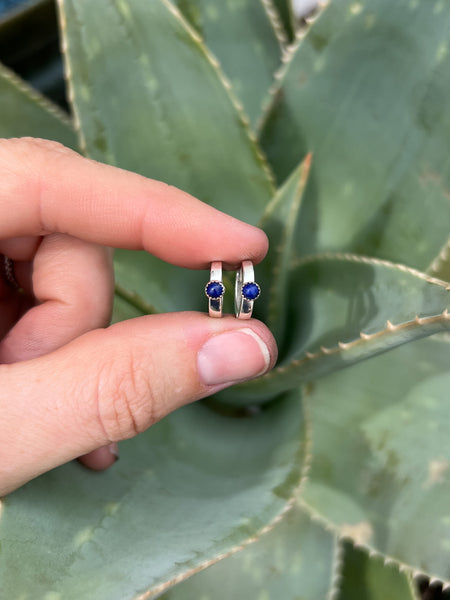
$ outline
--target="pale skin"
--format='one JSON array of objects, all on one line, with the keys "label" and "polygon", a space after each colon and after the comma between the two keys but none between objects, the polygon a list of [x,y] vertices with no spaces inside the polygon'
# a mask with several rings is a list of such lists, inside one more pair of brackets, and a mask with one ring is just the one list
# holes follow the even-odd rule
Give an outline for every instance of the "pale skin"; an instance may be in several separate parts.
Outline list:
[{"label": "pale skin", "polygon": [[0,253],[13,259],[16,279],[25,292],[20,294],[0,277],[0,496],[7,494],[42,473],[77,457],[86,466],[100,471],[115,464],[118,442],[139,434],[173,410],[237,382],[250,379],[272,368],[278,356],[275,341],[265,325],[254,319],[243,322],[230,316],[212,320],[206,313],[183,312],[140,317],[108,327],[113,299],[112,251],[114,247],[146,251],[170,263],[191,269],[207,269],[213,260],[223,260],[225,269],[236,269],[245,258],[259,263],[267,253],[268,241],[263,231],[222,213],[174,187],[122,170],[91,161],[57,143],[29,138],[0,140]]}]

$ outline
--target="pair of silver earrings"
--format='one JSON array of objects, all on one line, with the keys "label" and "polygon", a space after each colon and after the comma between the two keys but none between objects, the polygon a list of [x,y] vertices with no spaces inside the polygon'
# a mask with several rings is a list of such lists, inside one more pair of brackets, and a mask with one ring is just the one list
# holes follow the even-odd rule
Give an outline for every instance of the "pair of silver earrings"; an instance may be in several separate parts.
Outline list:
[{"label": "pair of silver earrings", "polygon": [[[240,269],[236,272],[235,291],[235,314],[238,319],[250,319],[252,315],[254,301],[259,297],[261,291],[259,286],[254,280],[254,270],[252,261],[247,260],[242,262]],[[210,280],[205,287],[205,293],[208,298],[209,304],[209,317],[222,317],[223,299],[225,291],[225,287],[222,280],[222,261],[215,261],[211,263],[210,276]]]}]

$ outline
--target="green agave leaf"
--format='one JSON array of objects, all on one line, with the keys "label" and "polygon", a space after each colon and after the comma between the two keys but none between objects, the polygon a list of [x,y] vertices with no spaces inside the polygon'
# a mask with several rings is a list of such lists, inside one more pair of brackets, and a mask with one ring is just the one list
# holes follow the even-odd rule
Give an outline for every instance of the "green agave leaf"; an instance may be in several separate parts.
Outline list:
[{"label": "green agave leaf", "polygon": [[426,2],[412,2],[408,0],[341,0],[330,4],[308,31],[306,37],[291,52],[291,59],[279,74],[281,79],[261,135],[263,145],[281,182],[307,152],[313,151],[315,165],[313,181],[303,202],[297,248],[300,255],[325,251],[347,251],[384,258],[425,270],[448,238],[450,215],[450,164],[447,160],[450,111],[448,92],[450,85],[450,53],[448,49],[448,33],[450,25],[450,4],[437,0]]},{"label": "green agave leaf", "polygon": [[291,175],[268,206],[259,225],[266,233],[270,241],[270,246],[268,254],[263,262],[258,268],[258,279],[261,283],[263,290],[267,290],[261,297],[256,305],[255,316],[266,322],[277,340],[278,344],[282,346],[285,335],[286,321],[286,314],[288,303],[289,272],[298,224],[298,218],[302,199],[308,179],[311,163],[311,155],[307,155],[305,159]]},{"label": "green agave leaf", "polygon": [[[289,305],[285,317],[289,327],[290,340],[286,347],[281,349],[279,366],[267,375],[239,386],[238,401],[262,402],[285,390],[335,370],[343,368],[402,344],[434,333],[450,329],[450,301],[449,284],[404,266],[380,260],[345,254],[325,254],[307,257],[299,261],[290,274]],[[230,391],[222,391],[221,398],[231,398]]]},{"label": "green agave leaf", "polygon": [[277,32],[269,16],[275,12],[266,11],[262,0],[176,0],[176,4],[205,41],[208,47],[219,60],[233,87],[234,91],[243,104],[251,123],[255,124],[261,113],[263,99],[273,80],[273,74],[280,64],[281,54],[280,42],[277,38]]},{"label": "green agave leaf", "polygon": [[351,543],[345,542],[343,550],[343,564],[340,579],[339,591],[334,597],[338,600],[359,600],[363,599],[378,600],[418,600],[418,595],[410,574],[400,572],[398,566],[393,564],[385,564],[382,557],[374,555],[370,556],[364,551],[354,547]]},{"label": "green agave leaf", "polygon": [[[279,523],[253,543],[176,586],[161,597],[165,600],[228,600],[232,598],[242,598],[264,600],[328,600],[332,580],[336,543],[335,535],[315,523],[296,505],[287,512]],[[360,600],[369,596],[360,596]],[[397,600],[404,600],[402,596]]]},{"label": "green agave leaf", "polygon": [[76,136],[71,122],[68,117],[57,107],[30,87],[10,70],[0,64],[0,104],[1,108],[0,121],[0,136],[5,138],[29,136],[43,138],[58,141],[69,147],[76,148]]},{"label": "green agave leaf", "polygon": [[272,194],[272,186],[266,166],[236,107],[219,70],[200,39],[169,2],[161,0],[150,2],[143,0],[99,0],[93,4],[88,0],[60,0],[61,16],[68,73],[74,107],[87,153],[92,157],[175,185],[195,195],[204,201],[246,220],[256,222]]},{"label": "green agave leaf", "polygon": [[218,558],[256,535],[283,511],[299,483],[305,446],[305,425],[297,390],[253,417],[232,418],[213,412],[203,404],[198,403],[177,411],[135,439],[121,444],[121,460],[108,473],[92,473],[74,462],[38,478],[4,499],[0,521],[0,580],[3,597],[8,599],[123,600],[134,598],[139,593],[154,591],[176,578]]},{"label": "green agave leaf", "polygon": [[156,312],[151,310],[153,307],[149,306],[139,297],[121,288],[120,286],[116,286],[113,309],[112,322],[113,323]]},{"label": "green agave leaf", "polygon": [[361,545],[367,546],[407,565],[415,571],[421,571],[449,582],[450,577],[449,512],[450,476],[450,439],[448,433],[450,422],[448,392],[450,388],[449,343],[442,335],[399,347],[393,352],[322,379],[309,387],[309,409],[312,421],[313,458],[302,498],[315,513]]},{"label": "green agave leaf", "polygon": [[204,293],[204,288],[209,279],[209,271],[194,271],[172,266],[144,252],[135,252],[116,248],[114,255],[115,274],[117,282],[116,292],[123,296],[144,314],[182,310],[194,310],[207,311],[207,299]]}]

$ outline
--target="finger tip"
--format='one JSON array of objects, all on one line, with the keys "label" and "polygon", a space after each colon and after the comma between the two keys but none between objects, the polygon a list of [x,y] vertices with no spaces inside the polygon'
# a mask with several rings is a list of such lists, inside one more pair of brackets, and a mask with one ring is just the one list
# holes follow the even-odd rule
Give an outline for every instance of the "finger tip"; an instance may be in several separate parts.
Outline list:
[{"label": "finger tip", "polygon": [[255,265],[259,264],[266,257],[269,247],[269,241],[265,232],[261,229],[255,226],[245,224],[246,228],[245,232],[239,236],[234,246],[233,250],[235,254],[232,260],[224,260],[224,270],[234,270],[238,269],[244,260],[249,260]]},{"label": "finger tip", "polygon": [[270,357],[269,364],[267,370],[271,370],[275,365],[277,361],[278,355],[278,349],[277,344],[275,338],[269,328],[263,322],[256,319],[252,319],[247,322],[249,327],[262,339],[266,346],[269,352]]},{"label": "finger tip", "polygon": [[98,471],[102,471],[109,468],[119,460],[118,444],[114,442],[106,446],[101,447],[89,453],[78,458],[78,460],[82,465],[91,470]]},{"label": "finger tip", "polygon": [[[278,350],[277,343],[274,336],[265,323],[255,318],[252,318],[248,320],[242,320],[238,319],[233,315],[224,315],[223,319],[221,319],[222,323],[221,328],[232,329],[241,329],[243,328],[251,330],[260,338],[267,348],[270,356],[269,364],[266,370],[271,370],[276,364],[278,357]],[[209,318],[206,314],[206,319],[210,319]]]}]

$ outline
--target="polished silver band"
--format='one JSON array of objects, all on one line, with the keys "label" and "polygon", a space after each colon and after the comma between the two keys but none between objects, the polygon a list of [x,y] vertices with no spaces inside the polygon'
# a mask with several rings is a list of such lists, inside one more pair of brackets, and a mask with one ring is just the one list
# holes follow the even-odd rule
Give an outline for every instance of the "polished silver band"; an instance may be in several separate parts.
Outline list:
[{"label": "polished silver band", "polygon": [[1,263],[0,267],[3,278],[8,285],[18,290],[20,287],[15,277],[14,270],[14,264],[13,260],[8,257],[4,255],[0,255],[1,257]]},{"label": "polished silver band", "polygon": [[225,290],[222,280],[222,262],[218,261],[211,262],[210,276],[210,280],[205,287],[205,293],[208,298],[209,304],[209,317],[222,317],[223,301],[223,297]]},{"label": "polished silver band", "polygon": [[254,280],[254,270],[252,262],[248,260],[242,262],[240,269],[236,272],[235,289],[235,314],[238,319],[250,319],[252,315],[254,301],[260,296],[260,287]]}]

